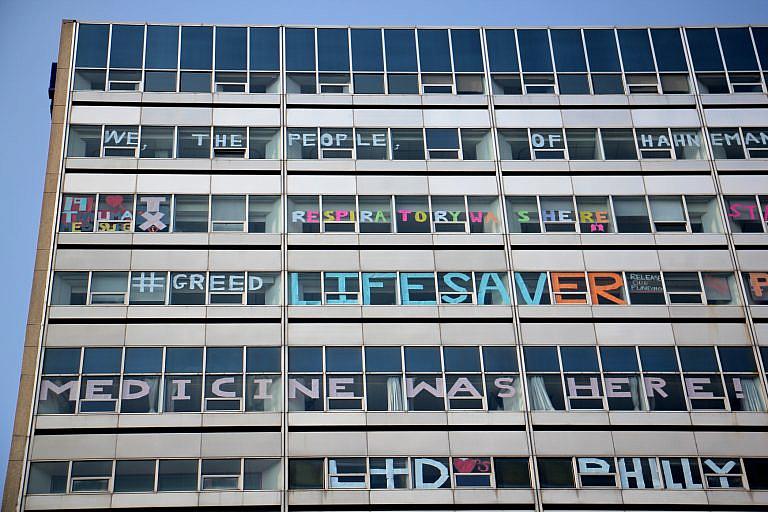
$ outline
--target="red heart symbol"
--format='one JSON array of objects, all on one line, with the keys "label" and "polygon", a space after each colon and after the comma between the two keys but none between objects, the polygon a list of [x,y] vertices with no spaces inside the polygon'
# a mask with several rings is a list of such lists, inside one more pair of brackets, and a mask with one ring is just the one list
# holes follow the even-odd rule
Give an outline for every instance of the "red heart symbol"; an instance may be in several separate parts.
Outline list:
[{"label": "red heart symbol", "polygon": [[119,207],[117,206],[123,205],[122,204],[124,200],[122,195],[108,195],[105,199],[107,204],[111,207],[114,208]]},{"label": "red heart symbol", "polygon": [[459,473],[471,473],[474,469],[477,463],[477,459],[459,458],[454,458],[454,463],[453,461],[455,471]]}]

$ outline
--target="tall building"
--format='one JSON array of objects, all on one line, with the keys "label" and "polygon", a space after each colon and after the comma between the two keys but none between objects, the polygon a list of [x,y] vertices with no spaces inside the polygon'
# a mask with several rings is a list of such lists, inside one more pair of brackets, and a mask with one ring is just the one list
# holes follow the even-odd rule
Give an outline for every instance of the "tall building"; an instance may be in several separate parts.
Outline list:
[{"label": "tall building", "polygon": [[277,511],[755,511],[768,509],[768,422],[765,366],[768,361],[768,102],[768,28],[354,28],[190,26],[64,22],[62,26],[38,249],[3,510],[195,509]]}]

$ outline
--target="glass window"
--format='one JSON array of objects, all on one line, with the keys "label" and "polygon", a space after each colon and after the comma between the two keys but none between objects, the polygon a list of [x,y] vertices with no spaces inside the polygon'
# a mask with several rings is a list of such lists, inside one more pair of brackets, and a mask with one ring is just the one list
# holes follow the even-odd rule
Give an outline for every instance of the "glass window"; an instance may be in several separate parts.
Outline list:
[{"label": "glass window", "polygon": [[597,129],[589,128],[577,128],[575,129],[566,129],[565,131],[569,158],[572,160],[602,160],[602,155],[601,146],[598,139]]},{"label": "glass window", "polygon": [[211,199],[211,215],[212,231],[234,231],[241,232],[244,230],[246,217],[245,202],[245,196],[214,195]]},{"label": "glass window", "polygon": [[357,210],[354,196],[323,196],[323,209],[322,213],[323,231],[328,232],[355,232],[356,228]]},{"label": "glass window", "polygon": [[170,305],[201,305],[205,304],[206,280],[206,276],[204,272],[172,272],[170,279],[171,284],[170,301]]},{"label": "glass window", "polygon": [[[347,29],[335,28],[319,28],[317,32],[318,56],[318,66],[320,71],[349,71],[349,47]],[[313,69],[311,68],[301,68],[304,69]]]},{"label": "glass window", "polygon": [[388,148],[387,132],[386,128],[372,129],[367,129],[359,128],[355,130],[355,139],[356,155],[358,159],[371,160],[382,160],[387,159],[388,155],[387,146]]},{"label": "glass window", "polygon": [[573,205],[573,198],[569,196],[563,197],[540,197],[541,209],[541,217],[546,232],[575,232],[576,217]]},{"label": "glass window", "polygon": [[729,196],[725,198],[727,214],[731,228],[735,233],[762,233],[764,230],[761,218],[763,216],[754,196]]},{"label": "glass window", "polygon": [[543,488],[574,488],[573,469],[571,458],[544,458],[538,457],[537,464],[539,476],[539,485]]},{"label": "glass window", "polygon": [[387,72],[412,72],[417,71],[416,46],[414,32],[410,29],[385,29],[384,33],[387,64]]},{"label": "glass window", "polygon": [[207,26],[183,26],[181,29],[181,56],[180,65],[181,69],[200,70],[209,70],[212,68],[213,46],[213,27]]},{"label": "glass window", "polygon": [[661,274],[656,272],[626,272],[626,278],[628,287],[628,291],[631,304],[665,304],[664,290],[662,286]]},{"label": "glass window", "polygon": [[87,296],[88,272],[55,272],[54,277],[51,295],[51,305],[86,305]]},{"label": "glass window", "polygon": [[758,69],[758,65],[756,60],[749,29],[744,27],[737,28],[718,28],[719,37],[726,65],[729,71],[753,71]]},{"label": "glass window", "polygon": [[598,95],[611,94],[625,94],[622,78],[620,74],[592,74],[591,77],[594,94]]},{"label": "glass window", "polygon": [[154,490],[155,478],[155,460],[118,460],[115,464],[115,471],[114,492],[151,492]]},{"label": "glass window", "polygon": [[479,30],[473,29],[451,29],[451,46],[453,53],[454,72],[481,72],[484,70]]},{"label": "glass window", "polygon": [[171,216],[170,212],[172,199],[172,195],[137,195],[137,202],[135,232],[166,232],[170,231]]},{"label": "glass window", "polygon": [[210,158],[211,140],[210,127],[178,127],[178,137],[177,158]]},{"label": "glass window", "polygon": [[144,39],[144,27],[140,25],[118,25],[116,24],[112,26],[112,38],[110,48],[110,68],[127,68],[136,69],[142,67]]},{"label": "glass window", "polygon": [[353,69],[356,71],[383,71],[383,58],[382,35],[380,29],[351,29],[352,59]]},{"label": "glass window", "polygon": [[319,198],[316,196],[288,196],[288,233],[320,233],[320,219]]},{"label": "glass window", "polygon": [[63,494],[67,492],[67,488],[68,468],[69,464],[66,460],[61,462],[34,462],[30,463],[26,492],[29,494]]},{"label": "glass window", "polygon": [[369,458],[370,466],[370,485],[372,489],[385,489],[408,488],[408,475],[409,475],[407,458],[403,457],[395,458]]},{"label": "glass window", "polygon": [[645,198],[641,196],[636,197],[630,196],[613,197],[613,205],[617,226],[617,231],[624,233],[651,233],[651,228]]},{"label": "glass window", "polygon": [[556,71],[561,72],[586,72],[587,70],[582,40],[581,31],[577,29],[557,29],[550,31],[554,55]]},{"label": "glass window", "polygon": [[73,461],[71,472],[71,492],[75,493],[80,492],[95,493],[109,491],[109,484],[112,474],[113,460],[89,460],[87,461]]},{"label": "glass window", "polygon": [[685,199],[690,223],[691,231],[695,233],[717,233],[722,232],[720,219],[719,205],[715,196],[686,196]]},{"label": "glass window", "polygon": [[713,28],[701,28],[695,29],[687,28],[686,32],[693,64],[696,71],[719,71],[723,70],[723,65],[717,41],[717,37]]},{"label": "glass window", "polygon": [[768,158],[768,128],[759,128],[755,129],[744,129],[744,140],[750,158]]},{"label": "glass window", "polygon": [[176,71],[145,71],[144,91],[149,92],[176,92]]},{"label": "glass window", "polygon": [[66,194],[62,196],[61,210],[59,218],[59,232],[92,232],[94,227],[96,196],[91,194],[83,195]]},{"label": "glass window", "polygon": [[250,70],[275,71],[279,70],[280,59],[279,42],[279,29],[275,27],[254,27],[250,29]]},{"label": "glass window", "polygon": [[285,50],[286,70],[291,71],[315,71],[315,42],[314,29],[308,28],[287,28],[285,31]]},{"label": "glass window", "polygon": [[280,128],[259,128],[251,127],[249,130],[249,159],[278,159],[280,154]]},{"label": "glass window", "polygon": [[613,232],[610,208],[608,202],[608,197],[596,197],[582,196],[576,198],[577,202],[578,219],[580,224],[580,229],[582,233],[608,233]]},{"label": "glass window", "polygon": [[679,29],[675,28],[664,29],[662,28],[654,28],[650,30],[653,43],[657,66],[660,72],[687,72],[688,69],[685,56]]},{"label": "glass window", "polygon": [[442,29],[418,29],[419,51],[420,66],[422,72],[451,72],[451,61],[448,34],[448,30]]},{"label": "glass window", "polygon": [[527,129],[498,129],[499,137],[501,160],[531,160],[531,150],[529,144],[528,133]]},{"label": "glass window", "polygon": [[288,462],[288,485],[289,489],[323,489],[324,475],[323,469],[324,463],[323,459],[303,459],[291,458]]},{"label": "glass window", "polygon": [[506,198],[508,227],[511,233],[537,233],[541,232],[537,202],[535,196],[514,196]]},{"label": "glass window", "polygon": [[470,232],[475,233],[500,233],[502,228],[499,201],[496,196],[468,196],[467,198]]},{"label": "glass window", "polygon": [[166,283],[167,273],[163,271],[162,272],[148,271],[133,271],[131,274],[131,284],[129,304],[134,305],[161,305],[165,304],[166,298]]},{"label": "glass window", "polygon": [[701,131],[698,129],[671,129],[671,134],[675,152],[675,158],[680,159],[700,159],[704,158],[703,151]]},{"label": "glass window", "polygon": [[280,201],[278,196],[258,196],[252,195],[248,197],[248,232],[253,233],[277,233],[280,228]]},{"label": "glass window", "polygon": [[427,196],[397,196],[395,199],[395,216],[397,220],[397,233],[430,233],[430,213]]},{"label": "glass window", "polygon": [[201,490],[229,490],[240,488],[241,459],[203,459],[201,467]]},{"label": "glass window", "polygon": [[353,78],[354,84],[354,94],[384,94],[384,78],[383,74],[369,74],[355,73]]},{"label": "glass window", "polygon": [[134,195],[130,194],[100,194],[96,213],[97,231],[109,231],[113,232],[122,231],[130,231],[133,218]]},{"label": "glass window", "polygon": [[140,158],[173,158],[174,127],[163,127],[141,126]]},{"label": "glass window", "polygon": [[175,195],[174,208],[174,221],[173,230],[176,232],[208,232],[208,208],[209,196],[203,195]]},{"label": "glass window", "polygon": [[605,30],[601,29],[588,29],[584,31],[587,53],[589,58],[590,70],[593,72],[621,72],[614,31],[610,29]]},{"label": "glass window", "polygon": [[528,458],[521,457],[519,458],[507,458],[493,457],[496,488],[522,488],[526,489],[531,487]]},{"label": "glass window", "polygon": [[124,304],[127,287],[127,282],[128,272],[93,272],[91,276],[90,293],[90,304]]},{"label": "glass window", "polygon": [[621,53],[622,61],[625,72],[655,72],[655,67],[648,32],[646,29],[618,29],[618,36],[621,49]]},{"label": "glass window", "polygon": [[394,127],[391,131],[392,143],[392,156],[394,160],[425,160],[423,134],[421,129],[395,129]]},{"label": "glass window", "polygon": [[198,487],[198,459],[177,459],[163,460],[159,460],[157,488],[158,492],[169,491],[197,491]]},{"label": "glass window", "polygon": [[243,490],[276,490],[280,488],[280,459],[244,459],[244,467]]},{"label": "glass window", "polygon": [[99,157],[100,153],[102,134],[102,130],[101,126],[83,125],[70,125],[69,132],[67,154],[68,157]]},{"label": "glass window", "polygon": [[388,74],[387,79],[389,94],[415,94],[419,92],[417,75],[413,74]]},{"label": "glass window", "polygon": [[233,27],[217,26],[215,39],[216,55],[216,70],[246,70],[247,38],[246,27]]},{"label": "glass window", "polygon": [[699,280],[699,275],[695,272],[665,272],[663,275],[668,297],[671,304],[702,304],[703,302],[701,291],[701,284]]},{"label": "glass window", "polygon": [[687,223],[681,196],[651,196],[649,199],[653,219],[654,227],[657,232],[683,232],[687,231]]},{"label": "glass window", "polygon": [[485,31],[490,71],[493,72],[516,72],[519,70],[518,66],[515,33],[513,29],[489,29]]},{"label": "glass window", "polygon": [[78,43],[75,61],[75,67],[106,68],[107,58],[107,51],[109,32],[109,25],[105,24],[80,24],[78,32]]},{"label": "glass window", "polygon": [[601,129],[601,134],[603,145],[603,151],[606,160],[637,160],[637,155],[633,133],[631,129]]},{"label": "glass window", "polygon": [[318,132],[317,128],[289,128],[287,131],[287,155],[288,159],[318,159]]},{"label": "glass window", "polygon": [[145,67],[149,69],[176,69],[178,61],[178,41],[179,27],[175,26],[153,25],[147,26],[146,43],[146,58]]},{"label": "glass window", "polygon": [[552,64],[549,40],[547,30],[541,29],[525,29],[517,31],[519,41],[522,70],[526,72],[552,72]]},{"label": "glass window", "polygon": [[430,159],[459,159],[459,143],[458,130],[454,128],[426,128],[426,135],[427,151]]},{"label": "glass window", "polygon": [[533,148],[534,157],[537,159],[565,159],[565,143],[562,129],[531,129],[531,144]]},{"label": "glass window", "polygon": [[734,305],[739,303],[738,297],[739,295],[733,274],[729,272],[702,272],[702,280],[708,305]]},{"label": "glass window", "polygon": [[359,210],[358,214],[360,231],[362,233],[392,233],[392,208],[390,196],[358,196]]}]

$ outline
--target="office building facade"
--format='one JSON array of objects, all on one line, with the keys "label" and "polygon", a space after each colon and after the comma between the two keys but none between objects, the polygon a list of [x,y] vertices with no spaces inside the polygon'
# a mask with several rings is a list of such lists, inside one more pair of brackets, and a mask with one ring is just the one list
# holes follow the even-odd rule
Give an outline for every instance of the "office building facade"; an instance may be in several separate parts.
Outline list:
[{"label": "office building facade", "polygon": [[3,510],[174,509],[297,511],[521,510],[750,511],[768,508],[768,307],[768,27],[538,28],[413,28],[171,25],[65,21],[62,26],[38,249]]}]

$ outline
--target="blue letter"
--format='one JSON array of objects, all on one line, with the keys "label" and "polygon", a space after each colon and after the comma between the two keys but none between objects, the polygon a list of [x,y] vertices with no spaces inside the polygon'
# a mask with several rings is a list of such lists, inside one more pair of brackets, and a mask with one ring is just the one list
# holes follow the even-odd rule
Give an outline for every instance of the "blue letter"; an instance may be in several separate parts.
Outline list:
[{"label": "blue letter", "polygon": [[299,285],[299,274],[296,272],[292,272],[290,275],[290,285],[291,291],[289,304],[294,305],[320,305],[322,301],[305,301],[300,298]]},{"label": "blue letter", "polygon": [[[339,292],[335,299],[326,299],[326,304],[358,304],[358,299],[356,298],[357,292],[352,292],[355,298],[349,298],[345,292],[347,292],[346,283],[347,279],[353,279],[357,280],[358,276],[358,273],[348,272],[326,272],[324,277],[338,280],[337,281],[337,292]],[[328,294],[328,290],[326,289],[326,295]]]},{"label": "blue letter", "polygon": [[[384,288],[384,283],[380,281],[371,281],[371,279],[396,279],[396,274],[391,272],[385,273],[362,273],[362,281],[363,305],[371,305],[371,299],[370,292],[371,288]],[[392,303],[394,306],[395,302]]]},{"label": "blue letter", "polygon": [[410,300],[410,290],[424,290],[424,284],[413,284],[408,281],[412,278],[417,279],[421,278],[434,279],[434,273],[401,273],[400,276],[401,303],[404,305],[436,305],[436,300],[418,301],[414,301]]},{"label": "blue letter", "polygon": [[524,301],[526,305],[540,305],[542,297],[547,281],[547,272],[540,272],[538,279],[533,299],[531,298],[530,293],[520,273],[515,272],[514,278],[518,288],[518,296]]},{"label": "blue letter", "polygon": [[461,296],[454,297],[442,295],[441,298],[441,302],[453,304],[461,303],[465,302],[468,297],[471,290],[453,281],[455,279],[463,281],[471,286],[471,275],[458,272],[449,272],[443,275],[443,282],[453,291],[460,292]]}]

